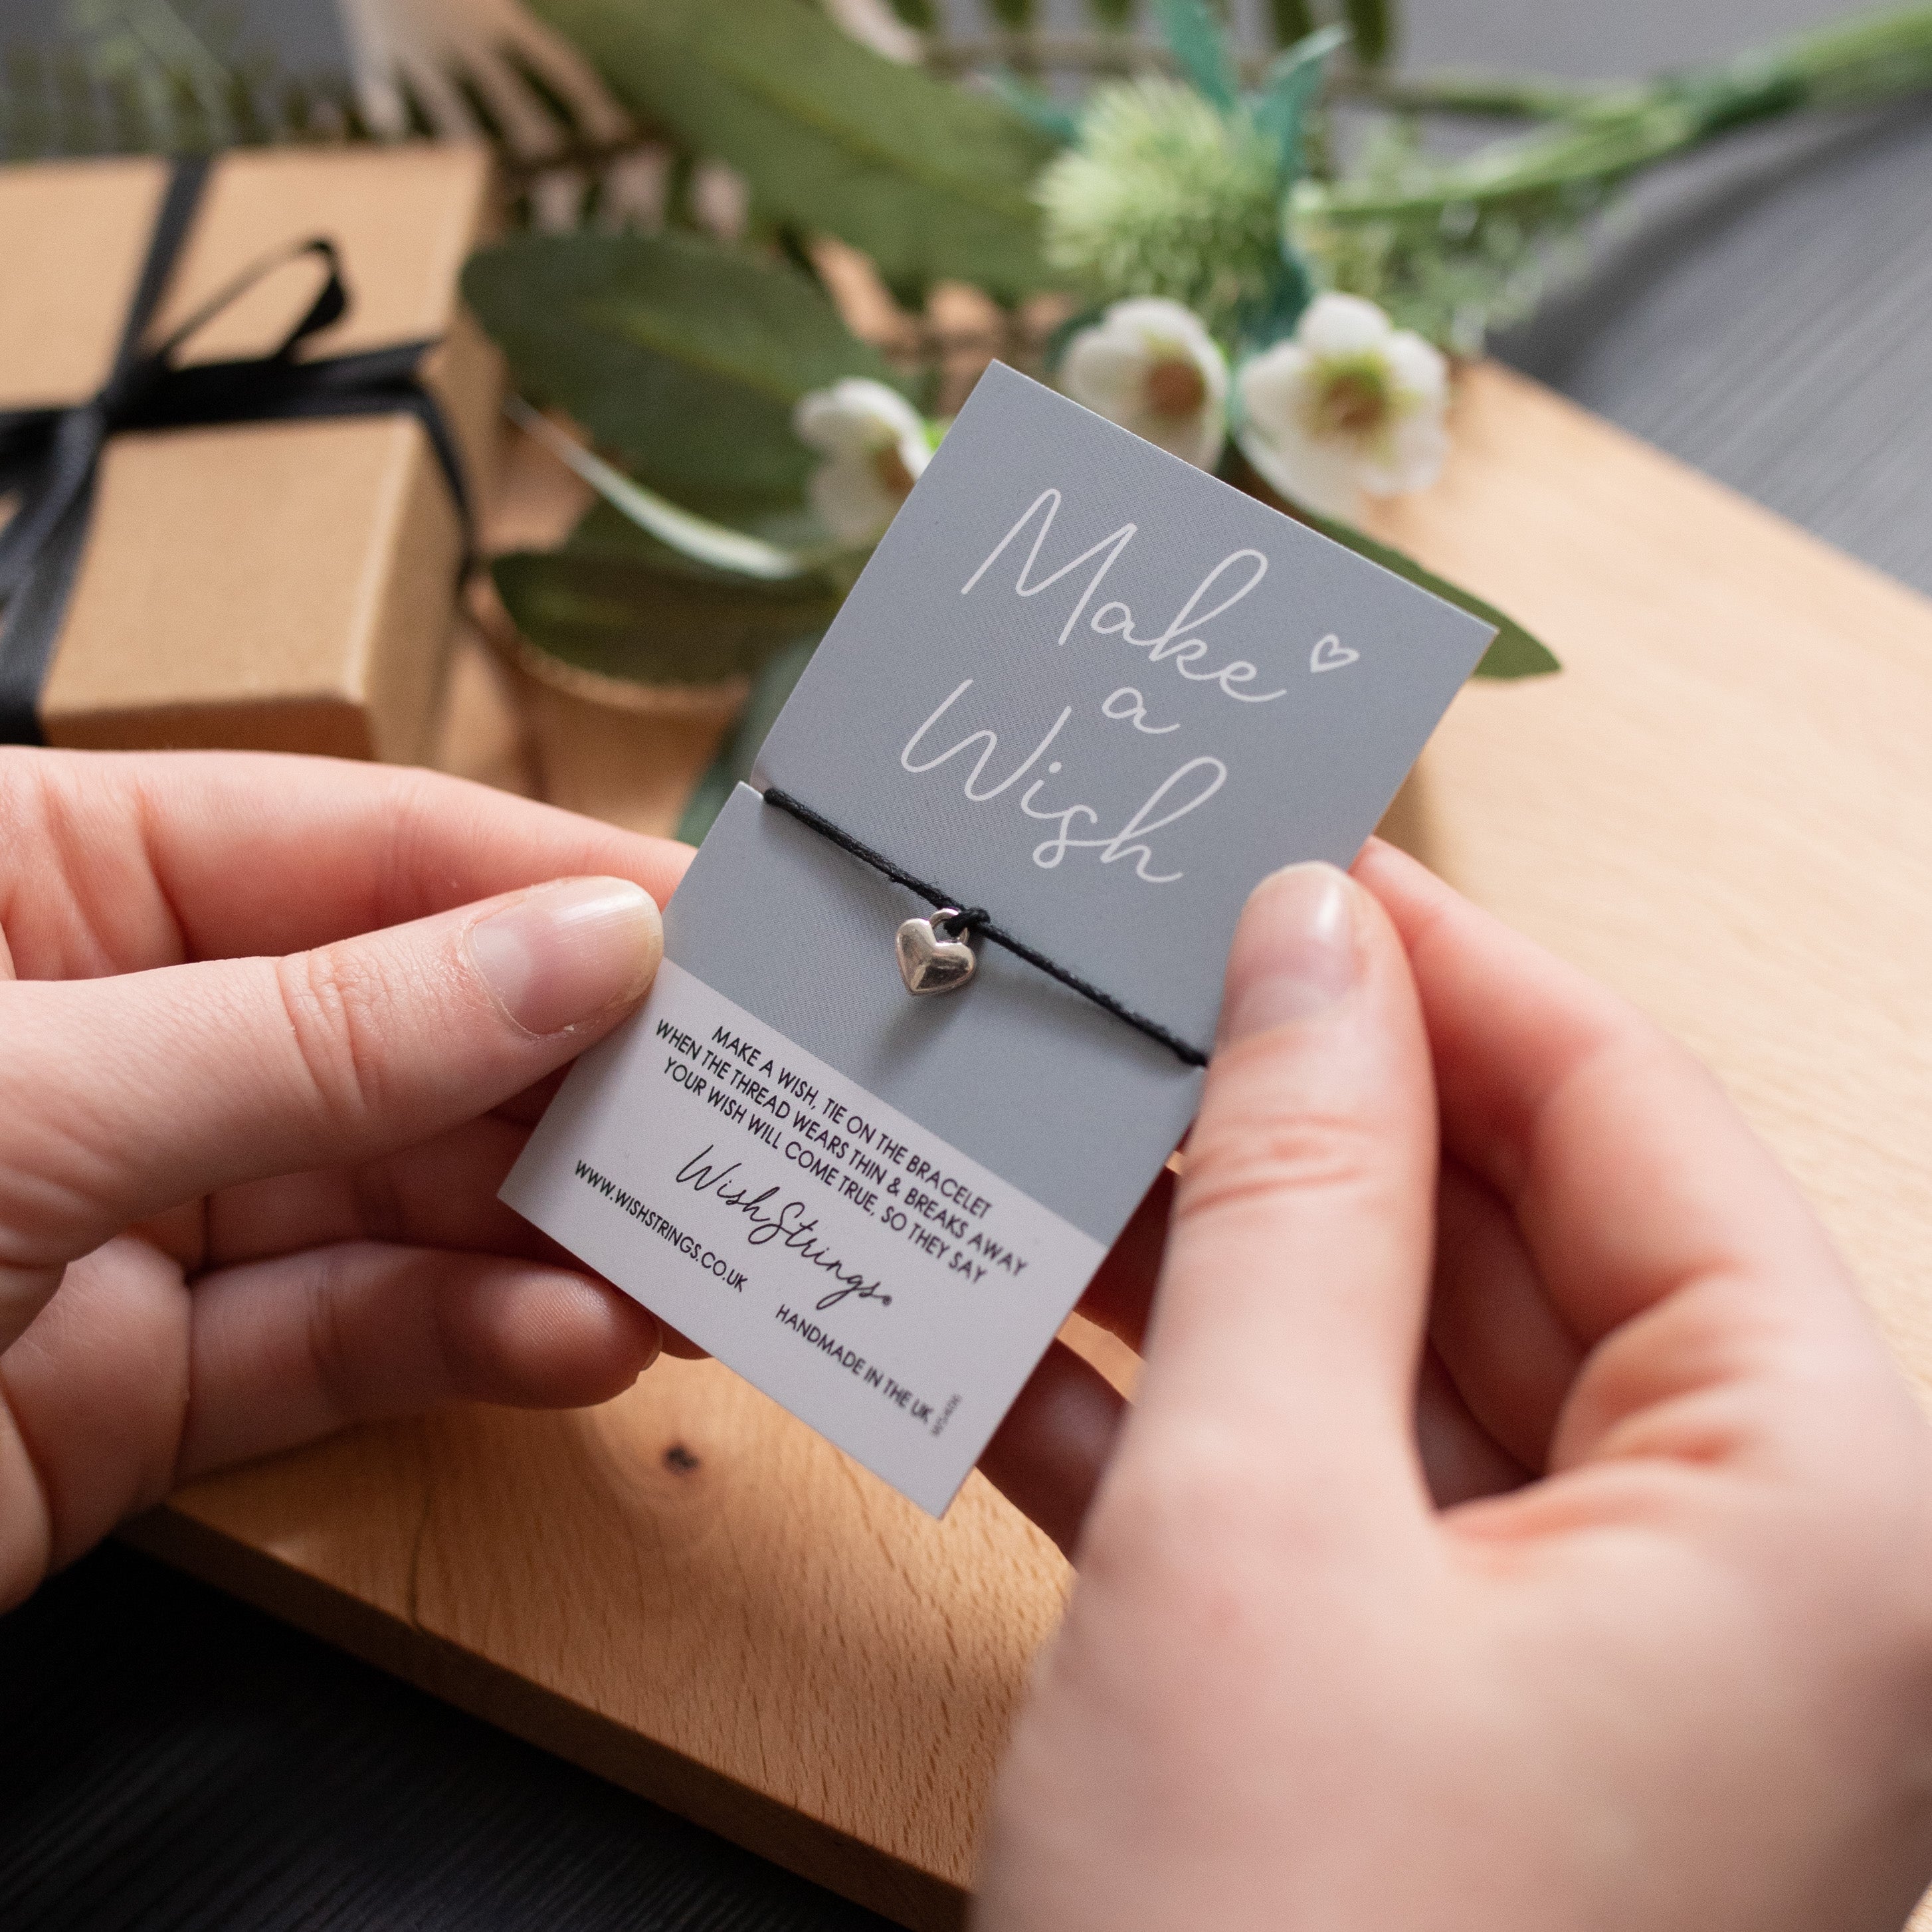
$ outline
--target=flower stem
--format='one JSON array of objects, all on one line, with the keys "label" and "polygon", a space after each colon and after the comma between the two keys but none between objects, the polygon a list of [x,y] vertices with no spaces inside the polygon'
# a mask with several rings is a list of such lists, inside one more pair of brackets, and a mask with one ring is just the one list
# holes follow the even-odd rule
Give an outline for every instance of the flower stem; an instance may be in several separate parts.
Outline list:
[{"label": "flower stem", "polygon": [[1337,68],[1330,82],[1331,94],[1398,112],[1454,114],[1502,118],[1552,119],[1577,112],[1592,106],[1610,89],[1606,83],[1571,81],[1542,75],[1511,75],[1454,70],[1414,76],[1372,73],[1352,68]]},{"label": "flower stem", "polygon": [[[1932,5],[1921,4],[1858,16],[1781,40],[1726,62],[1682,70],[1650,82],[1599,88],[1574,96],[1556,120],[1531,134],[1495,143],[1463,160],[1417,175],[1399,186],[1304,184],[1296,198],[1298,214],[1334,223],[1440,216],[1444,210],[1602,188],[1731,129],[1806,108],[1865,106],[1932,88]],[[1502,106],[1510,94],[1508,84],[1486,98]]]}]

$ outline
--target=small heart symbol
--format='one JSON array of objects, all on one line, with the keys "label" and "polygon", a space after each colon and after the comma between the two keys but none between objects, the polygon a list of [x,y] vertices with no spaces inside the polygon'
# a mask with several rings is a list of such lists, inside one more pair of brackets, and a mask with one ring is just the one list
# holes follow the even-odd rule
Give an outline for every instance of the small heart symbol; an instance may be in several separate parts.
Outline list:
[{"label": "small heart symbol", "polygon": [[1358,662],[1360,652],[1342,644],[1337,636],[1332,633],[1322,638],[1313,647],[1309,663],[1311,673],[1319,674]]},{"label": "small heart symbol", "polygon": [[966,984],[976,970],[976,956],[969,944],[942,937],[937,924],[940,914],[930,920],[916,916],[908,920],[896,929],[896,952],[902,979],[909,994],[922,996],[950,992]]}]

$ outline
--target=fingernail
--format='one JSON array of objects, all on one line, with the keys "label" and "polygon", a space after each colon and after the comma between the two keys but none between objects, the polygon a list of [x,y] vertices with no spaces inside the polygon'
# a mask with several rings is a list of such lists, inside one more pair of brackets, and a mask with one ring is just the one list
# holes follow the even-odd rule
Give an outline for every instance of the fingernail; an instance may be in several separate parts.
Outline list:
[{"label": "fingernail", "polygon": [[1327,864],[1312,862],[1288,867],[1268,877],[1256,888],[1244,913],[1231,961],[1219,1038],[1231,1042],[1275,1026],[1307,1020],[1331,1006],[1354,986],[1360,973],[1352,887],[1344,873]]},{"label": "fingernail", "polygon": [[532,1035],[551,1034],[639,997],[654,974],[662,952],[659,909],[648,894],[633,884],[611,878],[569,880],[538,890],[472,926],[467,936],[472,960],[509,1018]]}]

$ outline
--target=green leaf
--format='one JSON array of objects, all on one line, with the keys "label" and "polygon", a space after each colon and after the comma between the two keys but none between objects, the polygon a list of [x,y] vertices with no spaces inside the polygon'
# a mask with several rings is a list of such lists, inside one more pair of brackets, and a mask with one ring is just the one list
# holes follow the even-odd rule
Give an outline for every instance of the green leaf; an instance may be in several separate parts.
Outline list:
[{"label": "green leaf", "polygon": [[641,685],[703,686],[757,673],[777,653],[804,635],[822,632],[842,601],[838,587],[818,577],[784,586],[754,585],[740,579],[697,575],[688,566],[668,568],[610,538],[608,526],[556,551],[515,553],[496,560],[490,568],[497,590],[522,636],[538,650],[573,670]]},{"label": "green leaf", "polygon": [[[728,561],[722,564],[688,547],[664,541],[609,501],[592,503],[562,549],[570,555],[625,557],[644,564],[658,573],[690,578],[716,585],[756,590],[758,584],[746,585],[746,574]],[[802,592],[806,585],[831,582],[802,555],[793,559],[793,567],[784,579],[768,578],[762,580]]]},{"label": "green leaf", "polygon": [[1356,60],[1364,67],[1376,68],[1385,63],[1393,50],[1394,38],[1393,12],[1394,0],[1345,0],[1344,13],[1353,36]]},{"label": "green leaf", "polygon": [[693,844],[700,843],[736,784],[748,778],[763,742],[811,658],[818,640],[802,639],[772,658],[760,674],[735,728],[694,789],[676,827],[676,837]]},{"label": "green leaf", "polygon": [[1031,184],[1053,144],[994,98],[886,60],[845,36],[816,5],[784,0],[535,0],[538,10],[585,51],[638,118],[695,152],[726,160],[746,178],[758,210],[772,220],[836,234],[866,252],[895,288],[918,289],[944,278],[970,280],[1004,298],[1042,285],[1048,278],[1039,254]]},{"label": "green leaf", "polygon": [[1347,29],[1333,26],[1306,36],[1281,53],[1271,64],[1252,109],[1256,124],[1277,144],[1283,182],[1292,182],[1302,173],[1304,131],[1307,112],[1320,93],[1328,59],[1348,40]]},{"label": "green leaf", "polygon": [[1224,113],[1232,112],[1238,101],[1238,73],[1221,23],[1203,0],[1156,0],[1160,28],[1178,63],[1195,88]]},{"label": "green leaf", "polygon": [[640,486],[586,449],[518,396],[506,398],[504,412],[596,491],[601,500],[596,509],[649,539],[656,550],[710,574],[778,582],[802,576],[810,566],[802,552],[698,517]]},{"label": "green leaf", "polygon": [[1236,314],[1234,327],[1241,356],[1258,353],[1293,334],[1316,290],[1312,274],[1302,255],[1284,239],[1280,251],[1280,261],[1270,284],[1258,300]]},{"label": "green leaf", "polygon": [[1546,674],[1562,669],[1554,654],[1517,622],[1492,604],[1429,571],[1406,554],[1373,538],[1354,526],[1314,514],[1298,507],[1295,513],[1329,538],[1496,628],[1497,634],[1475,669],[1474,676],[1496,679],[1514,679]]},{"label": "green leaf", "polygon": [[[1496,637],[1472,675],[1490,680],[1508,680],[1551,674],[1562,670],[1561,662],[1544,644],[1512,621],[1505,620]],[[1490,609],[1478,599],[1465,603],[1463,606],[1491,622]]]},{"label": "green leaf", "polygon": [[799,503],[814,458],[792,432],[792,408],[804,393],[853,374],[891,381],[884,360],[852,336],[814,283],[790,267],[692,236],[580,234],[518,236],[473,256],[463,277],[466,297],[509,357],[517,386],[535,404],[560,407],[584,425],[632,480],[711,518],[734,522]]}]

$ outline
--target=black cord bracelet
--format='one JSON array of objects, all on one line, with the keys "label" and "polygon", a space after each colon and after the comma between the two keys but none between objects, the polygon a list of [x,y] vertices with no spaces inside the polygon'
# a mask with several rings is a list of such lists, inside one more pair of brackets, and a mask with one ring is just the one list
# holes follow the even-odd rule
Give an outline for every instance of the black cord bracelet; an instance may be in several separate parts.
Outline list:
[{"label": "black cord bracelet", "polygon": [[1204,1068],[1208,1054],[1158,1022],[1131,1009],[1107,992],[1033,948],[994,922],[984,908],[958,908],[954,899],[846,832],[788,793],[769,785],[762,794],[764,802],[789,815],[896,883],[914,892],[946,916],[932,922],[956,939],[976,935],[991,940],[1169,1050],[1186,1066]]}]

